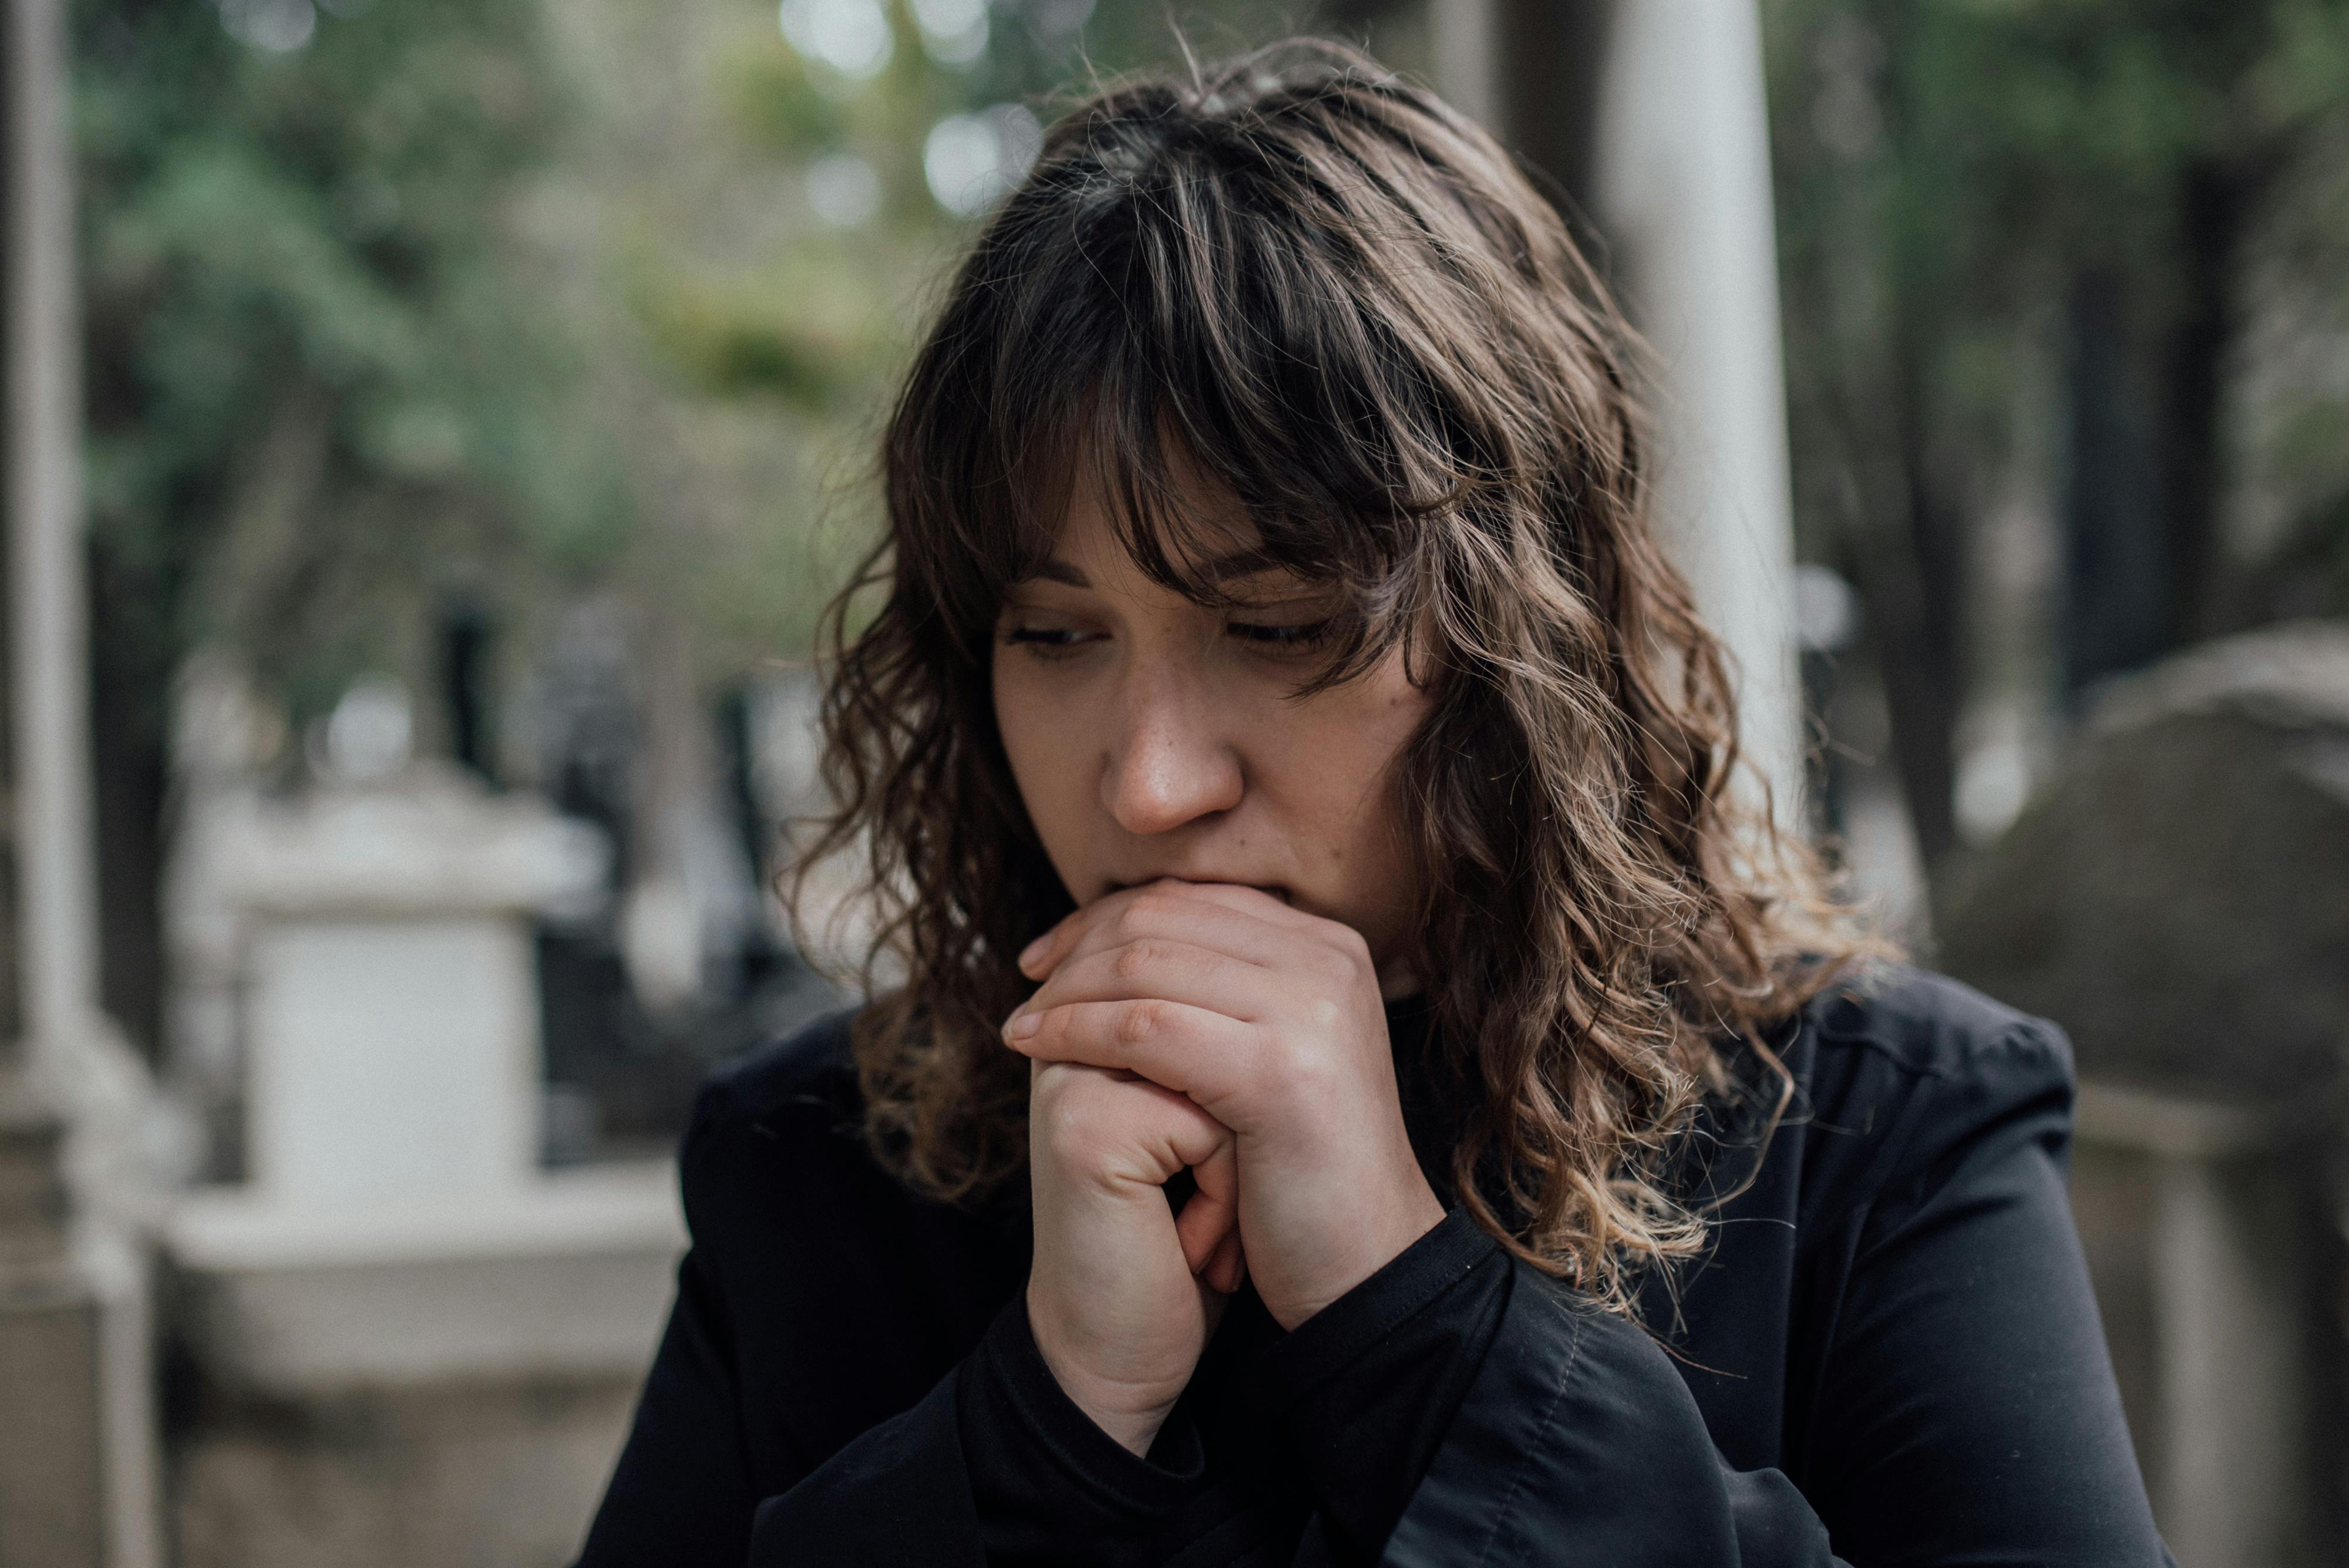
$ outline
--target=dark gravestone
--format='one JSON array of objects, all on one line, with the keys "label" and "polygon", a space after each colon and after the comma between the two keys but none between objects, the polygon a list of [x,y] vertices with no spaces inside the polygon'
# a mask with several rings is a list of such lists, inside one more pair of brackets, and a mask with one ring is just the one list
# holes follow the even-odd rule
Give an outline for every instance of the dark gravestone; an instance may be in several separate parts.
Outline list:
[{"label": "dark gravestone", "polygon": [[1940,923],[1943,967],[2015,1005],[2056,1018],[2072,1034],[2083,1076],[2298,1118],[2334,1112],[2349,1040],[2349,626],[2302,623],[2202,647],[2107,692],[2075,756],[1977,865]]},{"label": "dark gravestone", "polygon": [[2075,1044],[2081,1083],[2072,1199],[2140,1457],[2162,1528],[2179,1561],[2204,1568],[2349,1561],[2343,1455],[2349,1452],[2340,1185],[2349,1043],[2349,627],[2305,622],[2202,647],[2104,691],[2074,753],[2003,837],[1982,853],[1941,915],[1941,967],[2010,1002],[2063,1023]]}]

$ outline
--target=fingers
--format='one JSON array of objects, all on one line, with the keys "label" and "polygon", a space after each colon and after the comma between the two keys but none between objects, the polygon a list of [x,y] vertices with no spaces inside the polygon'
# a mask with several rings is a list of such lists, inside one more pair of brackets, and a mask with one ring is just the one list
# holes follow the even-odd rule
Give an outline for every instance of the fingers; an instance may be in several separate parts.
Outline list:
[{"label": "fingers", "polygon": [[1237,1162],[1233,1143],[1227,1137],[1207,1160],[1192,1168],[1196,1188],[1174,1222],[1186,1263],[1195,1275],[1200,1275],[1219,1254],[1237,1233]]},{"label": "fingers", "polygon": [[1226,1296],[1237,1291],[1247,1275],[1245,1253],[1240,1232],[1236,1225],[1226,1235],[1198,1276],[1213,1289]]},{"label": "fingers", "polygon": [[1292,909],[1279,898],[1256,888],[1229,884],[1185,882],[1168,878],[1104,897],[1069,915],[1020,954],[1018,967],[1031,979],[1042,979],[1092,940],[1115,940],[1122,931],[1130,937],[1180,932],[1192,940],[1247,961],[1268,961],[1284,940],[1293,940],[1295,932],[1324,922]]},{"label": "fingers", "polygon": [[1250,1064],[1264,1055],[1254,1025],[1214,1011],[1150,996],[1128,1000],[1071,1003],[1014,1016],[1025,1033],[1006,1032],[1010,1047],[1034,1059],[1129,1072],[1192,1100],[1207,1114],[1246,1088]]},{"label": "fingers", "polygon": [[1048,940],[1047,957],[1030,969],[1051,968],[1042,984],[1006,1022],[1005,1037],[1017,1047],[1035,1027],[1033,1016],[1071,1003],[1152,998],[1218,1012],[1247,1023],[1267,1023],[1283,1005],[1312,995],[1344,996],[1376,984],[1376,969],[1360,935],[1339,924],[1308,918],[1313,929],[1285,929],[1212,900],[1226,894],[1289,912],[1255,889],[1171,885],[1116,896],[1123,901],[1115,914],[1101,917],[1072,939],[1067,925]]},{"label": "fingers", "polygon": [[1133,1195],[1160,1188],[1182,1169],[1207,1165],[1230,1141],[1230,1132],[1183,1093],[1143,1079],[1083,1064],[1043,1062],[1032,1072],[1031,1151],[1034,1164],[1073,1174]]},{"label": "fingers", "polygon": [[1095,950],[1081,950],[1065,959],[1039,990],[1015,1011],[1007,1026],[1016,1037],[1019,1018],[1073,1003],[1154,997],[1185,1005],[1209,1009],[1250,1023],[1258,1022],[1264,1010],[1276,1002],[1286,979],[1281,973],[1176,939],[1153,936]]}]

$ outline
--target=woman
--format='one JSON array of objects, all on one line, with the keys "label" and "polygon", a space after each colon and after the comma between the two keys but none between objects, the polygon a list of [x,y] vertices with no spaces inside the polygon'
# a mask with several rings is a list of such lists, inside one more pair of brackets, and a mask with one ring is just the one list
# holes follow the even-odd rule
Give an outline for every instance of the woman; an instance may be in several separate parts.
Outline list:
[{"label": "woman", "polygon": [[2165,1561],[2138,1482],[2062,1189],[2071,1083],[2057,1033],[1946,981],[1867,961],[1739,774],[1731,679],[1648,528],[1623,329],[1552,210],[1484,132],[1348,50],[1299,44],[1191,78],[1108,88],[1064,118],[966,261],[895,408],[884,447],[890,535],[862,579],[881,603],[857,631],[843,601],[826,721],[838,816],[824,848],[860,850],[902,984],[719,1078],[702,1096],[681,1156],[691,1246],[673,1316],[584,1563],[2154,1563]]}]

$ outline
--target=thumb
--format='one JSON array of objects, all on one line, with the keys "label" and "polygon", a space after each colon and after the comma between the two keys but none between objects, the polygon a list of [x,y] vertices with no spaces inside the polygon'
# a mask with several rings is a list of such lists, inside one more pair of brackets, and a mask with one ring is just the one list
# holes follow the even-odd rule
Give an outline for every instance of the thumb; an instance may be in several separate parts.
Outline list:
[{"label": "thumb", "polygon": [[1206,1159],[1192,1168],[1196,1189],[1174,1221],[1185,1263],[1195,1276],[1211,1262],[1236,1231],[1237,1219],[1237,1175],[1235,1140],[1226,1134]]}]

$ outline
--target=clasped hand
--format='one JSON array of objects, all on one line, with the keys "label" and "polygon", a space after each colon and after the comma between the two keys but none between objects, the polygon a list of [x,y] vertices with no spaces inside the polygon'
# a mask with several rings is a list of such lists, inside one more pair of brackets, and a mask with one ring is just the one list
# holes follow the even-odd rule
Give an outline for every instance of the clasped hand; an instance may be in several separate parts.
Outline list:
[{"label": "clasped hand", "polygon": [[[1039,1349],[1065,1392],[1105,1430],[1137,1453],[1145,1451],[1186,1383],[1244,1268],[1273,1318],[1291,1329],[1369,1277],[1442,1220],[1442,1208],[1420,1170],[1404,1128],[1377,975],[1367,946],[1351,928],[1302,912],[1253,887],[1166,880],[1114,893],[1074,912],[1020,955],[1022,971],[1043,983],[1005,1023],[1005,1040],[1032,1061],[1030,1164],[1037,1240],[1027,1303]],[[1164,1185],[1187,1167],[1197,1187],[1178,1217],[1169,1210]]]}]

